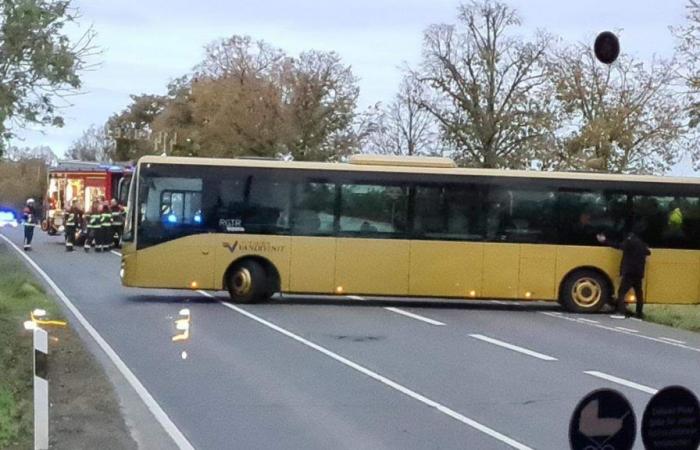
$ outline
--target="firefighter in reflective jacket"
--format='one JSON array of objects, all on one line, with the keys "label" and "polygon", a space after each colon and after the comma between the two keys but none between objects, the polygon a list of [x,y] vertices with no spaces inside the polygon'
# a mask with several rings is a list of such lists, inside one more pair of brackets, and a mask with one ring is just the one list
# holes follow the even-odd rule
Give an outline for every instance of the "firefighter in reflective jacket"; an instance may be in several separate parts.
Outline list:
[{"label": "firefighter in reflective jacket", "polygon": [[90,212],[85,214],[85,220],[87,224],[87,236],[84,245],[85,252],[88,252],[93,244],[96,251],[100,251],[100,247],[98,245],[98,240],[97,236],[100,229],[101,228],[100,223],[101,218],[98,203],[96,200],[92,205]]},{"label": "firefighter in reflective jacket", "polygon": [[78,206],[78,200],[73,200],[69,209],[66,210],[64,214],[65,219],[64,223],[65,227],[65,239],[66,251],[73,251],[76,237],[77,228],[82,222],[83,211]]},{"label": "firefighter in reflective jacket", "polygon": [[112,225],[112,245],[116,248],[120,248],[120,241],[123,230],[124,222],[124,208],[120,205],[118,203],[116,199],[112,199],[110,209],[111,213]]},{"label": "firefighter in reflective jacket", "polygon": [[101,205],[100,226],[101,226],[100,233],[100,243],[102,251],[107,252],[111,247],[113,239],[112,236],[112,214],[109,207],[109,203],[104,203]]}]

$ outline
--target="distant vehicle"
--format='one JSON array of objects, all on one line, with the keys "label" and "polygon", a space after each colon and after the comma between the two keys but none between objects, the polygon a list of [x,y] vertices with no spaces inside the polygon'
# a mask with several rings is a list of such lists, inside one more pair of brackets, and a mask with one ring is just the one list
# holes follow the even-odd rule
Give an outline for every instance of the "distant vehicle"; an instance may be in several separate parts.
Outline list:
[{"label": "distant vehicle", "polygon": [[314,294],[345,294],[480,299],[521,299],[558,301],[570,311],[597,312],[610,298],[618,281],[620,253],[597,243],[596,234],[602,232],[616,240],[636,222],[644,224],[643,239],[653,248],[645,280],[649,303],[700,303],[700,183],[694,179],[590,173],[565,173],[455,168],[453,161],[440,158],[396,158],[358,154],[347,163],[318,163],[146,156],[139,161],[130,194],[122,260],[122,283],[129,287],[227,289],[235,302],[265,301],[274,292]]},{"label": "distant vehicle", "polygon": [[112,198],[121,198],[126,205],[126,189],[133,170],[130,164],[117,163],[113,164],[73,161],[62,161],[55,167],[51,167],[48,172],[48,186],[46,198],[44,204],[44,214],[41,226],[49,235],[54,235],[63,231],[63,212],[70,204],[73,199],[78,199],[80,208],[85,211],[89,210],[92,202],[102,196],[108,201]]},{"label": "distant vehicle", "polygon": [[13,210],[0,208],[0,228],[8,226],[15,228],[19,225],[16,212]]}]

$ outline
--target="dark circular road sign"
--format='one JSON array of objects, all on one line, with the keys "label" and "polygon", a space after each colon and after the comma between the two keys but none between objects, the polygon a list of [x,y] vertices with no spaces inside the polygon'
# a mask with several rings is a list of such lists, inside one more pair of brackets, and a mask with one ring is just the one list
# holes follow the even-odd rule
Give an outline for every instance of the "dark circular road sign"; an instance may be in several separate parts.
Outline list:
[{"label": "dark circular road sign", "polygon": [[636,419],[631,404],[621,393],[610,389],[600,389],[590,393],[581,400],[575,409],[570,421],[569,434],[570,445],[572,450],[632,450],[636,436]]},{"label": "dark circular road sign", "polygon": [[594,52],[598,60],[606,64],[611,64],[616,60],[620,52],[620,46],[619,41],[616,35],[609,31],[604,31],[597,36],[594,43]]},{"label": "dark circular road sign", "polygon": [[700,445],[700,405],[696,396],[686,388],[679,386],[671,386],[663,389],[653,396],[649,402],[644,412],[641,430],[643,442],[646,450],[697,450]]}]

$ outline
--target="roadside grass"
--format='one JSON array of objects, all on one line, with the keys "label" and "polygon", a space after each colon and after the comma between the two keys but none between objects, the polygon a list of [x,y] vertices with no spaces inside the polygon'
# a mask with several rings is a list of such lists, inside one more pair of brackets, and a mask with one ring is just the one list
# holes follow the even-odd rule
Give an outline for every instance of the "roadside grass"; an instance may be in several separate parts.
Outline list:
[{"label": "roadside grass", "polygon": [[42,286],[35,280],[33,275],[16,257],[6,244],[0,242],[0,344],[0,419],[0,448],[17,449],[33,448],[32,369],[32,333],[23,329],[23,322],[30,319],[29,312],[36,308],[46,309],[49,318],[61,318],[60,310],[47,296]]},{"label": "roadside grass", "polygon": [[645,305],[644,311],[645,313],[645,320],[682,329],[698,332],[700,332],[700,305]]}]

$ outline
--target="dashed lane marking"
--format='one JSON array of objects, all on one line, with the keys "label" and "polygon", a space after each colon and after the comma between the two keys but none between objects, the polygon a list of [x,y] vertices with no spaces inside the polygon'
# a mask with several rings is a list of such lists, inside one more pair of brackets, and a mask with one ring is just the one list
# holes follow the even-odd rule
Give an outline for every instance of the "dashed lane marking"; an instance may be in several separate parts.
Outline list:
[{"label": "dashed lane marking", "polygon": [[403,310],[399,308],[391,307],[387,307],[383,309],[417,320],[434,325],[439,326],[444,326],[445,323],[416,314]]},{"label": "dashed lane marking", "polygon": [[658,390],[645,385],[640,384],[632,381],[621,378],[598,371],[586,371],[583,373],[599,378],[604,379],[611,382],[629,387],[652,395],[656,394]]},{"label": "dashed lane marking", "polygon": [[[247,311],[235,305],[219,300],[222,305],[308,347],[331,358],[336,361],[381,383],[448,416],[509,446],[519,450],[532,450],[531,448],[491,428],[465,416],[453,410],[448,407],[367,368],[344,357],[328,349]],[[216,299],[214,295],[204,291],[197,291],[202,295]]]},{"label": "dashed lane marking", "polygon": [[536,358],[547,361],[557,361],[557,358],[552,357],[544,354],[502,341],[479,334],[470,334],[469,336],[476,339],[489,343],[523,354]]}]

